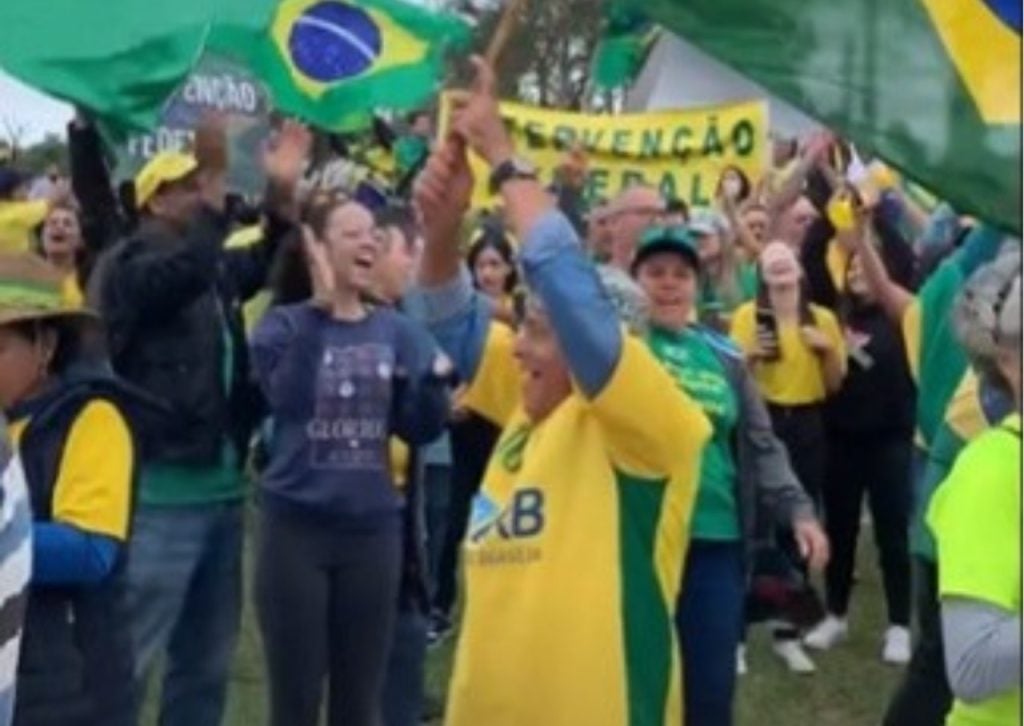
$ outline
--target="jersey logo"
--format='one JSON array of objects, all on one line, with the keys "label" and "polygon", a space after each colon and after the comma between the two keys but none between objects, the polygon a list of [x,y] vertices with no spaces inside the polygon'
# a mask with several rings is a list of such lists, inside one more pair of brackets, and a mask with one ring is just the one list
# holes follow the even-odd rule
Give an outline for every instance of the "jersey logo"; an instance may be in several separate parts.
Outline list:
[{"label": "jersey logo", "polygon": [[530,435],[530,424],[524,424],[519,427],[501,439],[496,449],[495,454],[504,469],[510,473],[517,473],[522,465],[523,454]]},{"label": "jersey logo", "polygon": [[524,488],[516,491],[503,510],[492,498],[482,492],[474,498],[468,533],[469,544],[478,544],[484,539],[492,535],[506,541],[532,538],[540,534],[545,525],[544,502],[544,493],[538,488]]}]

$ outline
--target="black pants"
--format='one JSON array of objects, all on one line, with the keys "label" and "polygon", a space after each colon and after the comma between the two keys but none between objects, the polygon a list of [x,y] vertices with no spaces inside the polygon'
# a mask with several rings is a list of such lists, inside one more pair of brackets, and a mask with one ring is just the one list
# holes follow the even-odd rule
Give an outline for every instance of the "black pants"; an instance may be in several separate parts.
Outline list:
[{"label": "black pants", "polygon": [[936,564],[920,557],[914,556],[915,587],[915,605],[918,621],[918,633],[911,661],[908,665],[901,684],[890,704],[884,720],[884,726],[943,726],[952,704],[952,695],[946,674],[938,594],[938,572]]},{"label": "black pants", "polygon": [[481,417],[471,414],[468,418],[453,425],[450,430],[452,456],[451,483],[448,516],[437,574],[433,607],[447,616],[451,611],[457,595],[457,576],[458,560],[462,541],[465,535],[473,498],[479,490],[494,446],[500,433],[499,429]]},{"label": "black pants", "polygon": [[348,532],[289,515],[263,510],[255,573],[255,598],[270,682],[271,726],[317,726],[325,674],[329,678],[328,725],[333,726],[380,726],[383,685],[396,617],[401,561],[401,532],[397,518],[393,527],[371,532]]},{"label": "black pants", "polygon": [[[825,432],[822,406],[818,404],[795,406],[781,406],[769,403],[768,408],[775,434],[786,447],[793,470],[803,488],[814,504],[816,511],[821,512],[821,495],[826,469],[826,453],[827,441]],[[780,528],[777,539],[779,547],[805,576],[808,572],[790,528]],[[796,627],[777,626],[772,629],[775,640],[795,640],[799,634]]]},{"label": "black pants", "polygon": [[865,437],[836,432],[829,435],[827,474],[823,494],[826,527],[831,547],[831,556],[826,572],[827,602],[828,612],[843,617],[849,608],[864,494],[867,494],[882,574],[890,624],[908,626],[910,622],[910,587],[909,518],[911,503],[910,471],[911,445],[910,435],[873,436]]}]

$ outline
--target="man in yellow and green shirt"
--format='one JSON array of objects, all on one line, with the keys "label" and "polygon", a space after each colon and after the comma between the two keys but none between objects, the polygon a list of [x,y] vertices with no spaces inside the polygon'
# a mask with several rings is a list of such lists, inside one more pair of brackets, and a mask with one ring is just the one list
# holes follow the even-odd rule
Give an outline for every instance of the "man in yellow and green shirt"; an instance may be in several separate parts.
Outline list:
[{"label": "man in yellow and green shirt", "polygon": [[[679,390],[642,341],[625,334],[569,222],[556,210],[534,175],[508,164],[513,151],[497,112],[491,71],[480,65],[477,90],[457,125],[461,138],[451,138],[432,157],[418,183],[417,203],[432,213],[425,218],[427,247],[420,273],[423,315],[469,385],[464,404],[505,427],[474,505],[465,545],[466,604],[449,700],[449,725],[587,724],[592,725],[679,724],[681,714],[679,661],[672,620],[702,449],[710,428],[699,407]],[[492,323],[492,306],[473,291],[467,272],[461,268],[454,233],[467,206],[472,185],[465,154],[466,141],[496,169],[494,186],[502,192],[517,238],[526,240],[521,254],[526,280],[535,297],[515,342]]]}]

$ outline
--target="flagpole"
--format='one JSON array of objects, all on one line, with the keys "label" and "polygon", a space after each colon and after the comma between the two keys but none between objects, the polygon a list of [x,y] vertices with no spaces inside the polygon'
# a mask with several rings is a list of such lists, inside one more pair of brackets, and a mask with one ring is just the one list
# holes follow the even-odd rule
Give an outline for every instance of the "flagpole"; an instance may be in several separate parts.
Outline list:
[{"label": "flagpole", "polygon": [[485,60],[491,68],[495,68],[503,50],[517,25],[520,13],[525,6],[527,0],[507,0],[497,27],[485,52]]}]

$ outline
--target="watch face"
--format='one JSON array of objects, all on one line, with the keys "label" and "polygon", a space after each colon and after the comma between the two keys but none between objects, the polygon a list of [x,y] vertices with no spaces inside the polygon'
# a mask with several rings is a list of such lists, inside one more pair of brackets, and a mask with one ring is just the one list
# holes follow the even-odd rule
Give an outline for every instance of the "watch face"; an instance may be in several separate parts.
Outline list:
[{"label": "watch face", "polygon": [[536,167],[528,161],[518,157],[511,158],[512,167],[516,176],[536,176]]}]

